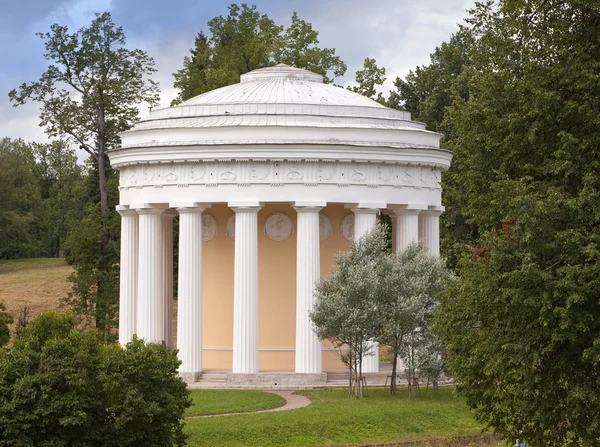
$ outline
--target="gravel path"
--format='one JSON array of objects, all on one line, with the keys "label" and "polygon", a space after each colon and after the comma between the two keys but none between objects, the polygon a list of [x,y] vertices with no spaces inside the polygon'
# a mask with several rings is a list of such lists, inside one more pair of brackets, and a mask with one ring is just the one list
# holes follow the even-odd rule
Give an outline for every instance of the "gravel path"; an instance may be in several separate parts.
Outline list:
[{"label": "gravel path", "polygon": [[283,411],[296,409],[306,407],[310,405],[311,401],[305,396],[293,394],[295,391],[275,390],[263,390],[266,392],[278,395],[284,398],[286,402],[283,406],[271,409],[251,412],[230,413],[213,415],[189,416],[185,419],[199,418],[216,417],[239,415],[274,412]]}]

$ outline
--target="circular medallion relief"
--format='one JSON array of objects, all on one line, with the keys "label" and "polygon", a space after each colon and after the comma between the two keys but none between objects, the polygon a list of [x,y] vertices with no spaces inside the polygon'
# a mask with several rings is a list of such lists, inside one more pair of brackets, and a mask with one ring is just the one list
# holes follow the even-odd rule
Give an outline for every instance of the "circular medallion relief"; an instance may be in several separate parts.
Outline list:
[{"label": "circular medallion relief", "polygon": [[228,220],[226,226],[226,232],[227,234],[231,239],[235,240],[235,214],[233,214]]},{"label": "circular medallion relief", "polygon": [[214,216],[210,214],[202,214],[202,241],[209,241],[213,239],[216,235],[218,231],[218,225],[216,220]]},{"label": "circular medallion relief", "polygon": [[329,218],[323,214],[319,214],[319,232],[320,240],[322,241],[326,239],[331,234],[332,228],[331,222]]},{"label": "circular medallion relief", "polygon": [[354,214],[347,214],[342,220],[340,226],[340,233],[346,240],[351,241],[354,237]]},{"label": "circular medallion relief", "polygon": [[269,238],[275,241],[282,241],[286,239],[291,235],[293,228],[293,224],[291,219],[286,215],[282,213],[275,213],[268,217],[265,222],[265,232]]}]

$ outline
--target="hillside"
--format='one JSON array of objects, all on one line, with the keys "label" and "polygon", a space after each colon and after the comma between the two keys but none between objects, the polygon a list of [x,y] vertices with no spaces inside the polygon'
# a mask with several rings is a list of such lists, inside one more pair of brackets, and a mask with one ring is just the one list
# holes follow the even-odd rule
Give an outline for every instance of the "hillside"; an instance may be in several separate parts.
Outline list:
[{"label": "hillside", "polygon": [[62,259],[56,258],[41,258],[39,259],[5,260],[0,261],[0,301],[6,305],[8,312],[16,318],[25,304],[31,308],[31,316],[35,315],[44,310],[57,308],[61,297],[65,297],[72,287],[67,278],[74,269]]}]

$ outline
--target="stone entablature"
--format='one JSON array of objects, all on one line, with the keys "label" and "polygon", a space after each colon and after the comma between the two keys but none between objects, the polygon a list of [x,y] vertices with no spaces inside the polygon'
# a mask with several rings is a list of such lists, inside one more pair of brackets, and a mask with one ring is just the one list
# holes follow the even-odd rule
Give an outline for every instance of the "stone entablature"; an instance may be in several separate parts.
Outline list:
[{"label": "stone entablature", "polygon": [[236,161],[223,160],[186,163],[148,163],[120,167],[120,189],[173,186],[186,187],[190,185],[202,185],[211,186],[226,185],[249,186],[254,184],[278,186],[282,184],[295,184],[309,186],[323,184],[343,186],[355,185],[363,185],[371,187],[390,186],[397,188],[426,188],[440,190],[441,173],[439,168],[428,166],[392,163],[348,162],[271,161]]}]

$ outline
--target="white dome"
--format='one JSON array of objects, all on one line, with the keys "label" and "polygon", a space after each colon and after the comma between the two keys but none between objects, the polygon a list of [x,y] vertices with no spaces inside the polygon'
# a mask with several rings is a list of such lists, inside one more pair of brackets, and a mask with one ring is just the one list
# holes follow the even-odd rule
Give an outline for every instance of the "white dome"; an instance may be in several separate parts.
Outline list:
[{"label": "white dome", "polygon": [[323,84],[323,76],[311,72],[307,70],[294,68],[283,64],[256,70],[242,75],[240,83],[217,89],[203,94],[184,102],[181,106],[223,104],[227,105],[242,104],[302,104],[359,107],[370,107],[384,109],[382,105],[364,96],[343,88],[328,84]]}]

